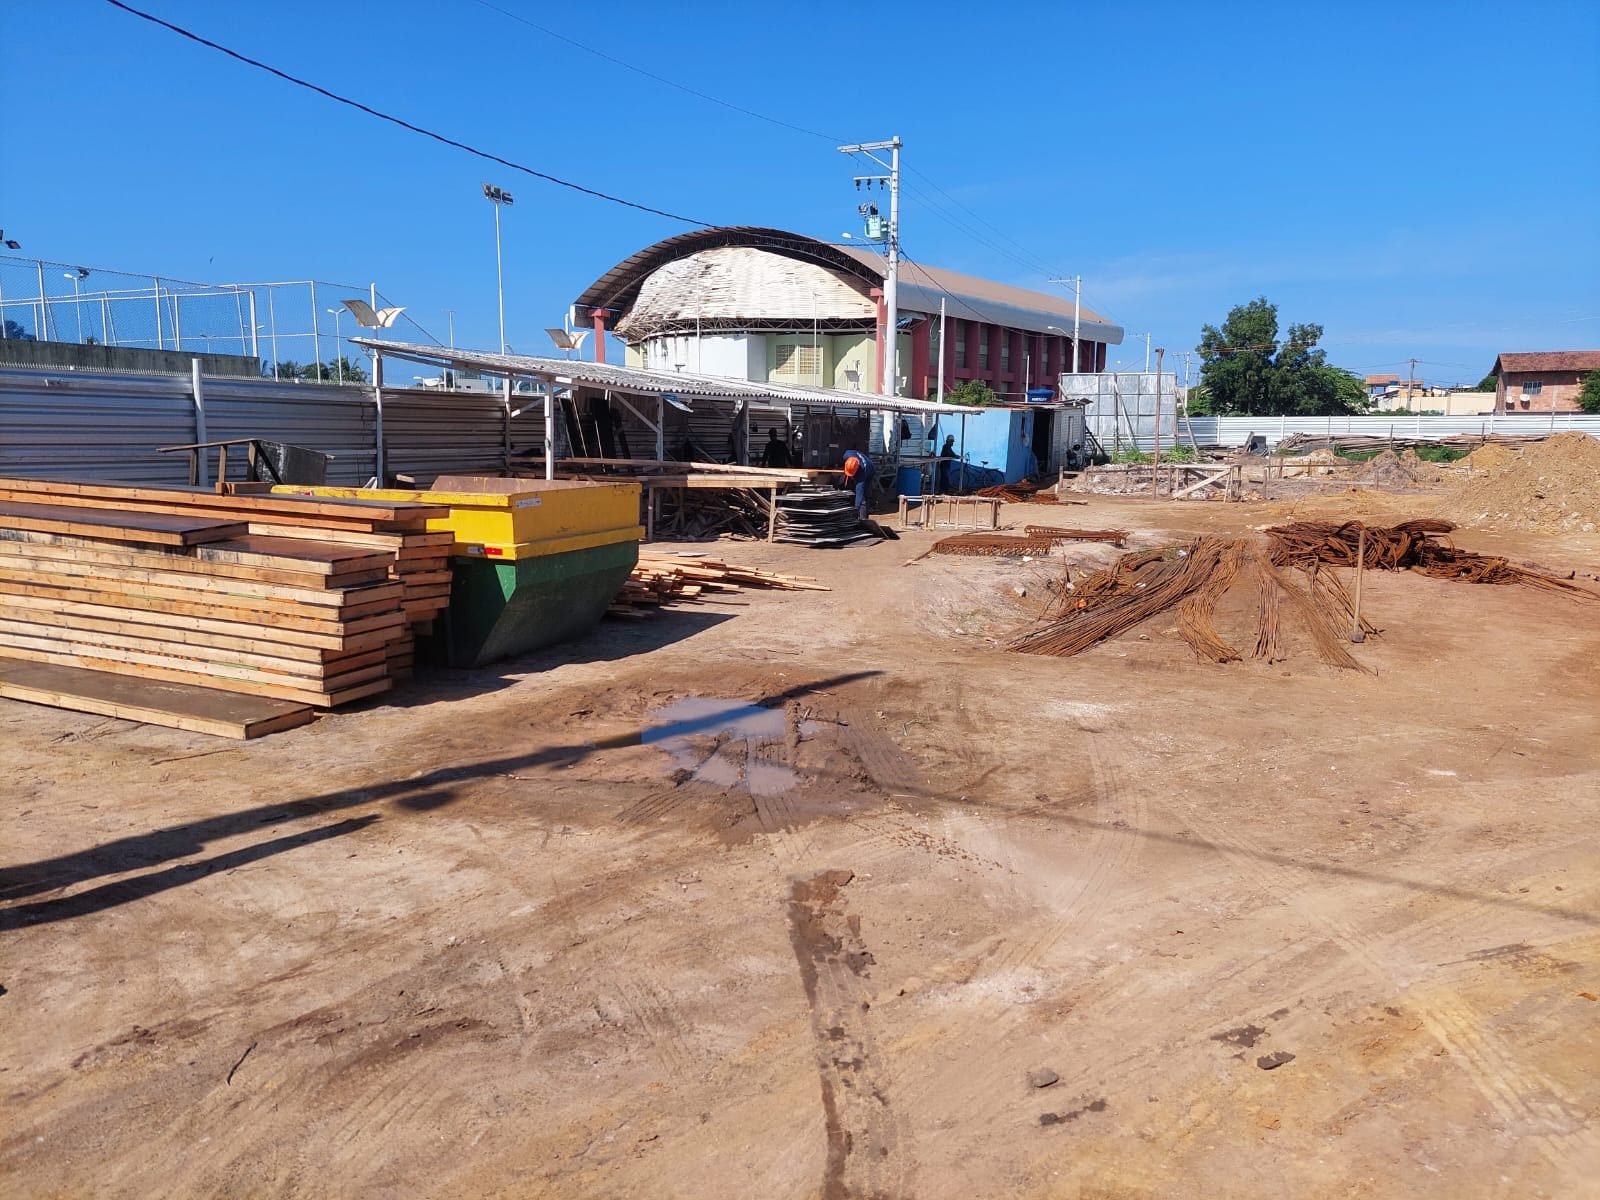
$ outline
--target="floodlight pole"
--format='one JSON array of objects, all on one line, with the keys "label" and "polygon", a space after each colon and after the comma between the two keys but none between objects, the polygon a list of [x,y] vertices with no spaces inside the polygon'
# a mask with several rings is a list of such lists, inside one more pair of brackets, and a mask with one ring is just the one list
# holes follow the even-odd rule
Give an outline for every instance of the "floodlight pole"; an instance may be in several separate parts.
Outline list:
[{"label": "floodlight pole", "polygon": [[504,355],[507,349],[505,330],[503,267],[501,245],[501,206],[515,203],[511,194],[494,185],[483,183],[482,190],[484,195],[494,207],[498,305],[499,313],[500,353]]},{"label": "floodlight pole", "polygon": [[497,287],[500,353],[505,354],[506,348],[502,251],[501,246],[501,220],[500,215],[501,205],[497,200],[493,202],[495,222],[496,256],[497,266]]}]

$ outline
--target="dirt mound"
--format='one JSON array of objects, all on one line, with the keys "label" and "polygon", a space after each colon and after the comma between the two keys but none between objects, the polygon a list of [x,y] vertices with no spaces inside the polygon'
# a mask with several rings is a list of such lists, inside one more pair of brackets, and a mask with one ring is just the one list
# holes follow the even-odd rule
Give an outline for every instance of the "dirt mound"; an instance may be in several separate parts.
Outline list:
[{"label": "dirt mound", "polygon": [[1494,473],[1519,460],[1520,454],[1518,450],[1496,443],[1486,443],[1460,461],[1462,465],[1468,465],[1473,472]]},{"label": "dirt mound", "polygon": [[1600,440],[1579,432],[1565,432],[1532,445],[1493,473],[1473,478],[1460,486],[1443,514],[1463,525],[1504,525],[1524,528],[1590,532],[1600,526]]},{"label": "dirt mound", "polygon": [[1357,473],[1355,479],[1380,487],[1398,488],[1414,486],[1419,480],[1413,465],[1417,460],[1413,452],[1407,451],[1412,457],[1409,463],[1391,450],[1384,450],[1366,463]]}]

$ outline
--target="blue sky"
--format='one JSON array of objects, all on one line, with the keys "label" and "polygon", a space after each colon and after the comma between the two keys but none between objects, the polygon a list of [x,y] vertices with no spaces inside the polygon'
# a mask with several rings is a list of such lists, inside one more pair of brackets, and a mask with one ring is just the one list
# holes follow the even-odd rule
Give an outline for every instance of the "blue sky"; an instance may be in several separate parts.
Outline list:
[{"label": "blue sky", "polygon": [[[1415,354],[1427,379],[1477,381],[1500,350],[1600,347],[1600,6],[1593,3],[1013,4],[820,5],[781,10],[714,0],[693,5],[625,2],[590,8],[516,0],[130,0],[177,24],[412,121],[568,179],[705,221],[773,225],[827,238],[857,227],[851,164],[832,143],[902,135],[909,169],[902,242],[915,259],[1043,289],[1048,273],[1084,275],[1084,302],[1174,352],[1195,346],[1201,325],[1261,293],[1279,304],[1282,320],[1321,322],[1331,359],[1360,372],[1399,369]],[[440,337],[454,308],[458,343],[497,342],[492,216],[479,182],[492,179],[517,196],[504,227],[509,338],[519,349],[543,353],[567,302],[620,257],[686,227],[566,191],[382,124],[180,39],[96,0],[7,5],[0,89],[0,224],[31,256],[208,281],[302,278],[372,281]],[[498,7],[691,88],[824,136],[797,132],[696,97],[551,37],[494,9]],[[1112,360],[1142,362],[1144,340],[1131,338]]]}]

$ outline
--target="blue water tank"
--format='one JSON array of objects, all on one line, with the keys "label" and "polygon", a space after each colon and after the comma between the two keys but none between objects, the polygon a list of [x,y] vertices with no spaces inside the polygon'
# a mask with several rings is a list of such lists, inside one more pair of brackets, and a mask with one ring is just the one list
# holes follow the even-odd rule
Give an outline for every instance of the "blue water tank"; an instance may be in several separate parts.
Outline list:
[{"label": "blue water tank", "polygon": [[922,473],[919,468],[902,466],[898,470],[896,476],[896,494],[904,496],[920,496],[922,492]]}]

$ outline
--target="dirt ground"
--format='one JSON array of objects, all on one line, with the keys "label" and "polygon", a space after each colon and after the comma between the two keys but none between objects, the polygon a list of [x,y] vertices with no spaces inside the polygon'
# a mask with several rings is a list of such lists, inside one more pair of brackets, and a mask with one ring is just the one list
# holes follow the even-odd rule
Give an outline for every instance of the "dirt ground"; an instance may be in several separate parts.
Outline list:
[{"label": "dirt ground", "polygon": [[[0,1186],[8,1197],[344,1196],[797,1198],[1582,1197],[1600,1192],[1600,607],[1524,589],[1370,574],[1366,610],[1386,632],[1355,650],[1371,674],[1325,669],[1302,646],[1277,665],[1198,663],[1167,622],[1067,660],[1008,654],[994,642],[1026,621],[1058,563],[914,557],[933,540],[921,534],[837,553],[723,543],[724,558],[819,576],[831,593],[762,593],[603,627],[583,642],[488,673],[443,673],[377,704],[248,745],[0,701],[3,806]],[[1299,516],[1423,516],[1426,501],[1367,492],[1241,506],[1095,499],[1085,506],[1008,508],[1007,520],[1167,531],[1243,530]],[[1459,543],[1594,573],[1600,536],[1469,533]],[[744,700],[781,711],[780,733],[765,742],[730,735],[686,700]]]}]

